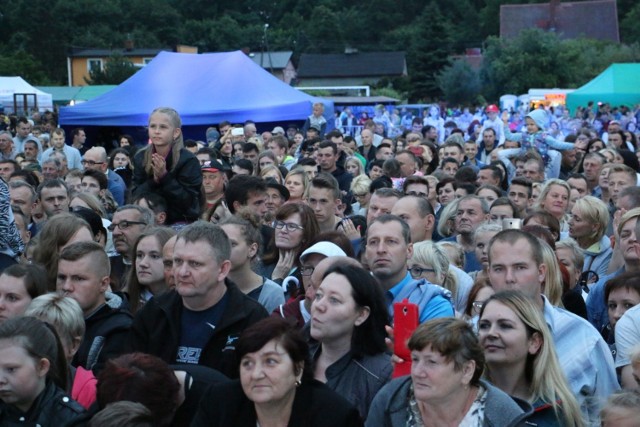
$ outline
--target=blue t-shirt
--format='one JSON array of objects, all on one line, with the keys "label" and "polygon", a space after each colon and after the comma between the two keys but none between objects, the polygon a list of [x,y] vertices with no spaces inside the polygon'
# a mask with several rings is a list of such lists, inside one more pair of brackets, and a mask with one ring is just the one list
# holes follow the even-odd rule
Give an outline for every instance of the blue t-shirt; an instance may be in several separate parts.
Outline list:
[{"label": "blue t-shirt", "polygon": [[193,311],[184,307],[182,311],[180,340],[176,358],[176,362],[180,364],[198,364],[201,353],[213,335],[216,327],[219,323],[228,301],[227,292],[221,300],[213,306],[207,309],[200,311]]}]

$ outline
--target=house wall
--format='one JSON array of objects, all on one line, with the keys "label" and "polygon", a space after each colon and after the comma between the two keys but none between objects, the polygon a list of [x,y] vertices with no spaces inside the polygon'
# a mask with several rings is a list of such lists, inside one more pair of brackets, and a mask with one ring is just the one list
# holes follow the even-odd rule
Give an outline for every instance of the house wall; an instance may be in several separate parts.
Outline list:
[{"label": "house wall", "polygon": [[[89,57],[75,57],[71,59],[71,86],[86,86],[87,84],[85,80],[85,76],[88,80],[89,76],[88,63],[89,59],[102,59],[104,67],[108,58],[106,57],[99,58],[95,57],[87,58]],[[144,59],[149,57],[132,56],[134,57],[127,57],[132,63],[141,65],[144,64]]]}]

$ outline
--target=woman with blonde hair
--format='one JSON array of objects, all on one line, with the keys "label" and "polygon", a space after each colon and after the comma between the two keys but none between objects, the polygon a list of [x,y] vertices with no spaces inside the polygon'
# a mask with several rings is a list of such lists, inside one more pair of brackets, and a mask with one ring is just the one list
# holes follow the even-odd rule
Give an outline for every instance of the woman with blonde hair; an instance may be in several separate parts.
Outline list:
[{"label": "woman with blonde hair", "polygon": [[277,166],[273,165],[268,165],[261,169],[258,176],[264,180],[272,179],[276,181],[278,184],[283,185],[283,178],[282,174]]},{"label": "woman with blonde hair", "polygon": [[198,159],[190,152],[184,148],[180,116],[173,108],[156,108],[149,116],[148,135],[151,142],[144,148],[138,151],[134,157],[134,175],[132,181],[132,197],[150,192],[157,193],[170,203],[167,210],[167,224],[184,223],[192,222],[198,219],[201,205],[202,172]]},{"label": "woman with blonde hair", "polygon": [[298,168],[290,171],[286,176],[284,180],[284,185],[289,192],[290,196],[286,203],[302,202],[307,189],[309,186],[309,180],[306,173],[302,168]]},{"label": "woman with blonde hair", "polygon": [[602,200],[592,196],[584,196],[577,200],[571,212],[571,218],[569,222],[569,236],[574,239],[585,252],[583,268],[582,272],[593,271],[600,277],[606,275],[612,257],[613,251],[609,237],[605,235],[610,218],[608,207]]},{"label": "woman with blonde hair", "polygon": [[438,234],[444,238],[449,237],[453,234],[453,230],[455,218],[458,209],[459,199],[454,199],[440,210],[438,213],[438,223],[437,230]]},{"label": "woman with blonde hair", "polygon": [[566,181],[558,179],[548,179],[541,189],[540,194],[533,208],[546,211],[555,217],[560,223],[560,232],[566,232],[569,228],[568,224],[569,218],[567,212],[571,190]]},{"label": "woman with blonde hair", "polygon": [[518,291],[504,291],[491,296],[483,305],[478,323],[479,340],[484,351],[485,361],[485,378],[510,396],[528,401],[534,406],[534,413],[526,421],[540,425],[584,426],[580,408],[559,365],[552,336],[541,311],[535,303]]},{"label": "woman with blonde hair", "polygon": [[553,306],[563,307],[562,297],[563,293],[563,283],[562,276],[556,254],[549,244],[541,240],[543,262],[546,266],[545,277],[543,283],[543,293]]},{"label": "woman with blonde hair", "polygon": [[443,287],[451,292],[456,311],[461,313],[465,310],[466,302],[470,288],[466,289],[461,292],[458,288],[458,281],[445,250],[432,241],[422,241],[414,244],[412,256],[407,263],[409,271],[413,279],[425,279],[429,282]]},{"label": "woman with blonde hair", "polygon": [[371,195],[370,188],[372,180],[365,174],[361,175],[355,176],[351,183],[350,190],[356,200],[356,202],[352,204],[353,215],[361,215],[366,217]]},{"label": "woman with blonde hair", "polygon": [[345,164],[345,170],[355,178],[363,174],[364,174],[364,167],[361,161],[355,156],[351,156],[346,159]]}]

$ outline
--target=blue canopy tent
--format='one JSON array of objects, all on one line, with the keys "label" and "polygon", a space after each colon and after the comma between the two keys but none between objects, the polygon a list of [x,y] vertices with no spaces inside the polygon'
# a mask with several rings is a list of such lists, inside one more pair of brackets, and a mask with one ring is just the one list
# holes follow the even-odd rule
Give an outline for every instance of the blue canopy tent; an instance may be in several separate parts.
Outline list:
[{"label": "blue canopy tent", "polygon": [[81,104],[60,109],[59,122],[65,126],[103,126],[136,127],[147,125],[149,113],[154,109],[161,106],[172,107],[179,112],[184,126],[208,126],[225,121],[240,123],[252,119],[255,123],[295,121],[304,120],[311,112],[313,102],[323,102],[325,106],[325,115],[331,124],[333,113],[333,103],[310,96],[287,85],[256,64],[241,51],[223,53],[193,54],[161,52],[145,67],[108,93]]}]

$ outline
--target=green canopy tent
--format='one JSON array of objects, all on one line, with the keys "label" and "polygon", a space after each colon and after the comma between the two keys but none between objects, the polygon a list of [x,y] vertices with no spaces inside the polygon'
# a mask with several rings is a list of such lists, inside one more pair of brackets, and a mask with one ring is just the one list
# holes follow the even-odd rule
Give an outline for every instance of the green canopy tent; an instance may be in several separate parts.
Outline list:
[{"label": "green canopy tent", "polygon": [[589,82],[566,96],[566,105],[573,114],[578,106],[586,106],[589,101],[608,103],[613,106],[626,105],[630,107],[640,103],[640,63],[625,63],[621,64],[612,64],[606,70]]},{"label": "green canopy tent", "polygon": [[86,86],[40,86],[37,88],[53,95],[53,105],[64,106],[88,101],[109,91],[116,87],[116,85],[97,85],[93,86],[90,85]]}]

